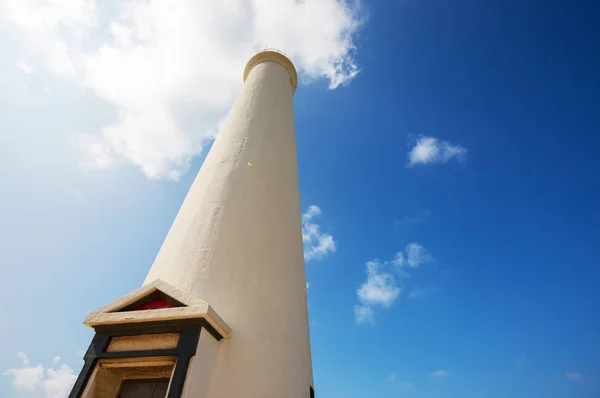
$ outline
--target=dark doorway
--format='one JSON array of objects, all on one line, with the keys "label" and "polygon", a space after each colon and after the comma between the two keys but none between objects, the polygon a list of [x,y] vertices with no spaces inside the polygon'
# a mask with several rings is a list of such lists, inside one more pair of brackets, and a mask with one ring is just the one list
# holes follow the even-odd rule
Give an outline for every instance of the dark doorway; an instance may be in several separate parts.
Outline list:
[{"label": "dark doorway", "polygon": [[118,398],[165,398],[166,396],[169,383],[169,379],[160,379],[156,380],[128,380],[123,382]]}]

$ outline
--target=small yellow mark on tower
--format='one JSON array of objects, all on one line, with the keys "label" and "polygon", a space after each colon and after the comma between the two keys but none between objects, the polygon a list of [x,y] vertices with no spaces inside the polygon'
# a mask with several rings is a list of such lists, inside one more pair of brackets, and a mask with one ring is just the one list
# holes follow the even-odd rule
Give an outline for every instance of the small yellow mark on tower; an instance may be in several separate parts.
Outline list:
[{"label": "small yellow mark on tower", "polygon": [[252,166],[251,162],[248,162],[248,166]]}]

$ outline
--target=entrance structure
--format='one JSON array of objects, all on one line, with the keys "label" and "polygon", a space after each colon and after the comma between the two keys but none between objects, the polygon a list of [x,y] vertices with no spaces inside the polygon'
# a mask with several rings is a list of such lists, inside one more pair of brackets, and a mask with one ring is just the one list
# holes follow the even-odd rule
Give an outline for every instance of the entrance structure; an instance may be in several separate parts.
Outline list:
[{"label": "entrance structure", "polygon": [[297,73],[291,61],[280,52],[268,50],[259,53],[250,59],[244,71],[244,85],[187,195],[142,287],[91,313],[83,322],[97,332],[84,358],[85,364],[69,397],[130,398],[136,390],[145,391],[145,398],[164,394],[165,383],[167,398],[308,398],[314,396],[308,318],[292,96],[297,86]]}]

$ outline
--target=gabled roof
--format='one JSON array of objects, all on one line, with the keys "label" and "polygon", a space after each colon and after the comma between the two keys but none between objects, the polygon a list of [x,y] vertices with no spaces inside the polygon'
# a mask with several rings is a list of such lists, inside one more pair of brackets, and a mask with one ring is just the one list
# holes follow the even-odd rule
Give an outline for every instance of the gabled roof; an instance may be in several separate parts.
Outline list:
[{"label": "gabled roof", "polygon": [[122,324],[183,319],[203,318],[207,321],[225,338],[229,337],[231,330],[209,304],[180,290],[164,281],[157,279],[92,312],[84,320],[85,325],[92,328],[102,325]]}]

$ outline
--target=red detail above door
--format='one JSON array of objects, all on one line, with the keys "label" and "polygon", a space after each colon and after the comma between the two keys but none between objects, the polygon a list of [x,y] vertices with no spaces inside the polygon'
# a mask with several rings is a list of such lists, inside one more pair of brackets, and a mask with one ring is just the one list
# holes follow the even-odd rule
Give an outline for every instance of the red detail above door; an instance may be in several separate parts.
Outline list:
[{"label": "red detail above door", "polygon": [[130,311],[149,310],[159,309],[166,308],[173,308],[176,306],[171,303],[165,299],[161,297],[156,297],[146,302],[141,304],[137,307],[130,309]]}]

